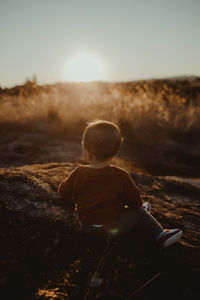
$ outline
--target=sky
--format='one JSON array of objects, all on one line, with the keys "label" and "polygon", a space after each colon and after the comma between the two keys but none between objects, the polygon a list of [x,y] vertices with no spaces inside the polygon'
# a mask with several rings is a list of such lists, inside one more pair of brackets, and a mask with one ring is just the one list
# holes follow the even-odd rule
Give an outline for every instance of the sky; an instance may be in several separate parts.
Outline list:
[{"label": "sky", "polygon": [[[22,84],[36,75],[38,84],[49,84],[59,82],[72,81],[72,74],[69,74],[69,63],[76,72],[88,73],[88,71],[95,72],[90,66],[94,60],[93,68],[97,70],[99,64],[103,69],[102,73],[96,74],[95,80],[112,81],[126,81],[157,78],[163,78],[177,76],[200,76],[200,0],[72,0],[0,0],[0,87],[9,87]],[[73,63],[78,55],[84,60],[83,64]],[[85,59],[83,53],[89,60]]]}]

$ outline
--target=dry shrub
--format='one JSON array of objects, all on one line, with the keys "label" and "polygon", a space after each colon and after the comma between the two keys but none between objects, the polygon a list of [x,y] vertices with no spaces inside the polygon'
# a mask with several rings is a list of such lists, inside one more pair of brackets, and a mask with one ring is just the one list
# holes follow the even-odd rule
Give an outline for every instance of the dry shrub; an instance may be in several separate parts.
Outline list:
[{"label": "dry shrub", "polygon": [[79,84],[69,84],[65,89],[63,85],[53,86],[49,92],[37,92],[37,95],[32,95],[28,97],[5,96],[0,99],[0,125],[4,127],[10,125],[30,124],[31,126],[40,122],[56,123],[58,131],[67,126],[75,125],[75,123],[80,124],[97,118],[102,119],[108,119],[116,122],[120,124],[125,132],[131,134],[140,141],[144,139],[148,143],[152,143],[156,135],[159,140],[169,138],[187,135],[194,132],[199,132],[200,126],[200,107],[193,101],[186,105],[186,100],[182,97],[175,95],[171,89],[167,89],[166,83],[162,89],[156,90],[146,84],[135,84],[132,90],[128,89],[125,84],[105,84],[101,83],[85,84],[81,83]]},{"label": "dry shrub", "polygon": [[[172,83],[164,81],[153,81],[148,83],[144,82],[107,84],[101,83],[59,84],[53,86],[43,87],[37,87],[37,93],[27,97],[21,96],[3,95],[0,99],[0,127],[1,131],[7,132],[11,130],[26,130],[46,128],[51,135],[55,137],[64,137],[67,133],[72,138],[80,137],[86,122],[96,119],[104,119],[113,121],[119,124],[126,139],[126,143],[137,158],[145,162],[153,157],[153,162],[163,160],[163,155],[178,150],[181,154],[182,148],[199,146],[200,142],[200,95],[199,86],[197,86],[195,92],[187,87],[189,83]],[[42,128],[42,124],[47,124],[48,126]]]}]

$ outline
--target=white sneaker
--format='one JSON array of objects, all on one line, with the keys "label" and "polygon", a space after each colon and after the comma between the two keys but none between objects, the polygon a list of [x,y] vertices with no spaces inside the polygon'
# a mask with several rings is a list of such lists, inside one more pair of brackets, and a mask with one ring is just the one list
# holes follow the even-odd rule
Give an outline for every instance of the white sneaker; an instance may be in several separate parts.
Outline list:
[{"label": "white sneaker", "polygon": [[144,202],[142,206],[146,211],[150,213],[151,205],[149,202]]},{"label": "white sneaker", "polygon": [[175,243],[180,240],[183,234],[183,231],[179,229],[165,229],[156,237],[156,241],[161,245],[164,247],[167,247]]}]

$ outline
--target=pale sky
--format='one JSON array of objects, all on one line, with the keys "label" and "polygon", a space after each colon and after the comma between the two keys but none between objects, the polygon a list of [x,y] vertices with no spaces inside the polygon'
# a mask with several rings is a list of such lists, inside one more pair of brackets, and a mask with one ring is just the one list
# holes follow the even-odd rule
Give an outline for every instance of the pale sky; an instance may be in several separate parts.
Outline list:
[{"label": "pale sky", "polygon": [[[0,87],[8,87],[24,83],[26,79],[36,74],[39,84],[60,82],[69,80],[66,75],[67,62],[72,63],[72,58],[80,53],[85,53],[89,56],[98,57],[105,67],[105,71],[99,80],[110,81],[125,81],[186,75],[195,75],[200,76],[200,0],[0,0]],[[86,68],[83,63],[82,71],[84,74]]]}]

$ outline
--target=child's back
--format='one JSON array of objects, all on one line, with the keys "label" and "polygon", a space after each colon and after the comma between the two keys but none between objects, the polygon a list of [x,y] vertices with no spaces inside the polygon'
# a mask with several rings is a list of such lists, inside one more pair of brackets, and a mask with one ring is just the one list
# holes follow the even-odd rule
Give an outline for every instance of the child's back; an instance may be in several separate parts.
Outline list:
[{"label": "child's back", "polygon": [[182,231],[178,229],[169,230],[165,230],[142,205],[143,201],[139,190],[135,185],[130,175],[124,170],[110,164],[113,157],[118,153],[121,142],[121,136],[119,128],[111,122],[105,121],[96,121],[89,124],[84,132],[82,144],[83,148],[83,153],[84,159],[90,164],[87,166],[79,166],[59,185],[59,192],[64,201],[68,201],[73,200],[77,207],[77,211],[83,228],[87,233],[98,236],[99,232],[104,233],[112,237],[121,235],[135,228],[145,236],[158,241],[164,246],[168,246],[180,239],[182,235]]},{"label": "child's back", "polygon": [[[68,198],[72,196],[71,193],[73,187],[73,197],[74,197],[81,222],[87,224],[109,224],[114,223],[118,216],[119,216],[125,205],[135,208],[140,208],[143,202],[139,191],[129,174],[124,170],[115,166],[110,165],[100,168],[93,168],[86,166],[81,166],[75,169],[70,175],[67,180],[67,185],[64,181],[60,187],[60,194],[64,197]],[[70,181],[74,185],[72,187],[69,183]]]}]

